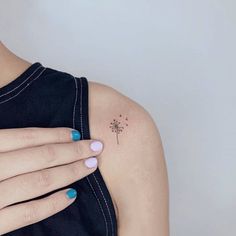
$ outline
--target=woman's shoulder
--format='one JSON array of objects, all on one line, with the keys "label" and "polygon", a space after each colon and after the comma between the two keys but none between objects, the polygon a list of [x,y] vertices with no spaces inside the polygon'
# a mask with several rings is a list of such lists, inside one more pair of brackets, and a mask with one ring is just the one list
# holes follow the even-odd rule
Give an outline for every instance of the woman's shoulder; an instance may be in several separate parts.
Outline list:
[{"label": "woman's shoulder", "polygon": [[[141,219],[146,217],[154,223],[154,218],[164,222],[165,215],[159,216],[157,211],[162,209],[166,211],[167,204],[162,196],[167,195],[167,180],[164,157],[160,135],[157,126],[149,112],[141,105],[137,102],[118,90],[108,85],[89,80],[89,118],[91,138],[99,139],[104,142],[104,149],[102,153],[98,158],[99,162],[99,168],[109,190],[116,209],[117,218],[121,229],[126,230],[132,228],[132,223],[129,227],[124,219],[131,218],[134,224],[134,229],[139,223],[147,226],[152,222],[141,222]],[[155,203],[156,200],[160,202],[162,206]],[[160,228],[160,231],[164,227],[157,224]],[[149,208],[150,213],[146,212]],[[142,216],[140,219],[139,211]],[[161,191],[161,195],[157,194]]]}]

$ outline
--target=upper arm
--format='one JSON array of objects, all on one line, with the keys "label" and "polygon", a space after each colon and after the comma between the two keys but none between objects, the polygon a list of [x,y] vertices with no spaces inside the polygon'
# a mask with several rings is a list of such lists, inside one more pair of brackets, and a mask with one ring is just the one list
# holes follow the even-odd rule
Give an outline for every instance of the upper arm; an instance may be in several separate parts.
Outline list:
[{"label": "upper arm", "polygon": [[[104,150],[99,156],[99,168],[109,190],[114,204],[117,208],[116,211],[118,222],[118,228],[119,236],[144,235],[167,236],[169,227],[168,222],[168,181],[163,149],[159,132],[157,127],[154,121],[148,112],[140,105],[111,87],[101,84],[93,82],[89,82],[89,112],[90,132],[91,138],[103,140],[104,144]],[[120,122],[116,128],[115,122]]]}]

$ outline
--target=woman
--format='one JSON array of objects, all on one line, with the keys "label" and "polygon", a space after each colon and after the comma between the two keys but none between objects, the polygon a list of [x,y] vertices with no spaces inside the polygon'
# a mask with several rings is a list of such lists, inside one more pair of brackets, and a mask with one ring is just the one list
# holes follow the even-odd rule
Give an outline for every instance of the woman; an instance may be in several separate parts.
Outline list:
[{"label": "woman", "polygon": [[160,134],[151,116],[141,105],[107,85],[89,81],[84,77],[76,77],[68,73],[45,67],[39,62],[31,63],[17,56],[8,49],[0,42],[0,178],[0,234],[29,236],[34,235],[105,236],[137,236],[142,235],[165,236],[169,235],[168,210],[168,185],[167,174]]}]

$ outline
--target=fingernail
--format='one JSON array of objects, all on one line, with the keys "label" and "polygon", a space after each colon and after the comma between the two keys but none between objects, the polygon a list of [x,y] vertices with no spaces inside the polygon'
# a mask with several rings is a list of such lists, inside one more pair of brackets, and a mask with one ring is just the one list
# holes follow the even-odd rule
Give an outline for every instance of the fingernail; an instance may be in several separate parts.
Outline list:
[{"label": "fingernail", "polygon": [[80,132],[77,130],[72,130],[71,133],[71,137],[73,141],[76,141],[80,140],[81,136]]},{"label": "fingernail", "polygon": [[89,168],[93,168],[97,166],[97,161],[98,163],[97,158],[93,157],[89,158],[85,160],[85,165]]},{"label": "fingernail", "polygon": [[71,188],[71,189],[66,192],[66,193],[69,199],[70,198],[71,199],[76,197],[77,195],[77,191],[76,190]]},{"label": "fingernail", "polygon": [[90,144],[90,148],[94,151],[101,151],[103,147],[103,143],[99,141],[95,141]]}]

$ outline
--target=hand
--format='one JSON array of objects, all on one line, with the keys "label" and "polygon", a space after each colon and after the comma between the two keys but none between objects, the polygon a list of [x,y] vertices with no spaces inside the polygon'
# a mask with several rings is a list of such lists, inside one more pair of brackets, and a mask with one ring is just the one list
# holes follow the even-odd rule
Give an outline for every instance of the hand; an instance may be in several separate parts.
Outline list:
[{"label": "hand", "polygon": [[[90,174],[96,170],[97,166],[97,159],[95,156],[100,154],[101,151],[95,151],[91,150],[90,145],[94,140],[82,140],[74,142],[71,137],[71,129],[62,127],[52,128],[41,128],[31,127],[29,128],[5,129],[0,129],[0,225],[0,235],[37,222],[42,220],[64,209],[74,202],[75,198],[69,198],[66,193],[69,189],[58,191],[46,197],[37,200],[33,200],[23,203],[19,202],[31,199],[68,185]],[[103,147],[97,143],[93,147]],[[93,158],[88,161],[89,156]],[[73,191],[69,193],[77,193]]]}]

